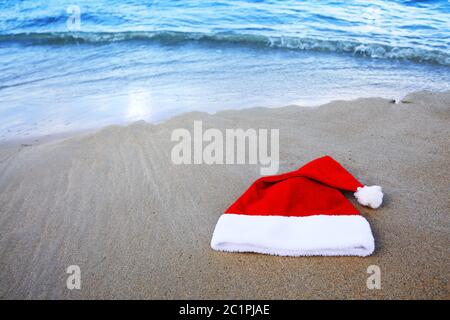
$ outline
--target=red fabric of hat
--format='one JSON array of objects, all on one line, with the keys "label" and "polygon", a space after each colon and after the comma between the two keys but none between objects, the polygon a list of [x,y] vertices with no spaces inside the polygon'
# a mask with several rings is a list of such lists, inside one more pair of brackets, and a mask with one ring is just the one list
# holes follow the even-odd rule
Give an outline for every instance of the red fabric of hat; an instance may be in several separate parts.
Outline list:
[{"label": "red fabric of hat", "polygon": [[212,248],[220,251],[243,252],[254,252],[281,255],[297,256],[302,255],[347,255],[368,256],[374,251],[374,240],[368,222],[339,190],[353,191],[359,203],[377,209],[381,204],[383,196],[380,186],[364,186],[335,160],[328,155],[312,161],[297,170],[279,175],[260,178],[233,204],[225,212],[220,218],[216,226],[211,243]]}]

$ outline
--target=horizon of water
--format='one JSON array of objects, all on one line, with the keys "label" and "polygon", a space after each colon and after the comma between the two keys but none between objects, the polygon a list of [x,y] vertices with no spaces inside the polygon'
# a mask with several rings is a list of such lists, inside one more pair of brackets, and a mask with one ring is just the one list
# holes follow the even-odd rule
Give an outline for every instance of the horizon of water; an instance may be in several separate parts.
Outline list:
[{"label": "horizon of water", "polygon": [[316,105],[333,100],[377,96],[388,98],[400,98],[411,91],[424,90],[442,91],[450,89],[450,2],[442,0],[416,1],[314,1],[270,0],[248,1],[225,0],[215,1],[105,1],[76,1],[69,4],[65,1],[27,1],[0,1],[0,141],[92,128],[115,123],[120,124],[142,119],[152,122],[157,122],[183,112],[194,111],[214,112],[225,109],[237,109],[261,106],[274,107],[291,104]]}]

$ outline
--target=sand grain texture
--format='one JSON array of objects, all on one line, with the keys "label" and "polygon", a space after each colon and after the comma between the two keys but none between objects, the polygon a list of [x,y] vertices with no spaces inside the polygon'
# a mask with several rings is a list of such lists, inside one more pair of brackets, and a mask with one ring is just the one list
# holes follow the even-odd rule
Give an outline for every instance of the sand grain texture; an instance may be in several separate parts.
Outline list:
[{"label": "sand grain texture", "polygon": [[[317,108],[287,107],[276,109],[259,108],[239,111],[225,111],[217,114],[189,113],[157,125],[139,122],[126,127],[110,126],[95,133],[32,146],[0,146],[0,298],[90,299],[95,298],[234,298],[260,299],[282,298],[291,299],[316,298],[448,298],[450,223],[449,177],[450,167],[450,94],[422,92],[408,95],[404,100],[412,103],[393,104],[384,99],[364,99],[334,102]],[[372,257],[314,257],[296,258],[214,252],[209,245],[212,232],[219,216],[259,175],[259,165],[172,165],[170,134],[175,127],[192,130],[193,120],[202,120],[204,128],[280,128],[280,173],[292,170],[317,157],[329,154],[339,161],[364,183],[384,186],[385,202],[377,211],[358,206],[371,224],[376,241],[376,251]],[[66,287],[66,268],[73,264],[79,265],[82,273],[82,289],[70,291]],[[382,290],[367,290],[367,267],[373,264],[380,266],[382,273]]]}]

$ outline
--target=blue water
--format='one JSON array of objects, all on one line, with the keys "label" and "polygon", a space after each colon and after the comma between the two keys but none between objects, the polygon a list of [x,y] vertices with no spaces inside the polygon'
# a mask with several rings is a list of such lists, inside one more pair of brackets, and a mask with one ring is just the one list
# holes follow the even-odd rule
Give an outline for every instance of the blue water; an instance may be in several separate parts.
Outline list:
[{"label": "blue water", "polygon": [[243,1],[226,0],[216,1],[179,1],[171,0],[137,1],[40,1],[0,1],[0,140],[43,135],[138,120],[159,121],[180,113],[194,110],[212,112],[225,109],[265,106],[272,107],[290,104],[317,105],[331,100],[375,96],[398,98],[414,90],[450,90],[450,2],[446,0],[424,1],[304,1],[277,0]]}]

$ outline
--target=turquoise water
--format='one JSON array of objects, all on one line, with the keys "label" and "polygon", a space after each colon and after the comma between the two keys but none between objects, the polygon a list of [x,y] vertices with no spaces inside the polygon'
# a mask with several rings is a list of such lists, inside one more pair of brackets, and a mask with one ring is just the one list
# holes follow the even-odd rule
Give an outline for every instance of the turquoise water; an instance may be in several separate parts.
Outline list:
[{"label": "turquoise water", "polygon": [[125,123],[141,119],[157,122],[183,112],[196,110],[211,112],[226,109],[266,106],[272,107],[292,104],[317,105],[331,100],[375,96],[398,98],[414,90],[450,90],[450,3],[445,1],[194,1],[71,1],[72,9],[66,1],[0,1],[0,140],[6,140],[90,128],[113,123]]}]

